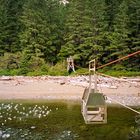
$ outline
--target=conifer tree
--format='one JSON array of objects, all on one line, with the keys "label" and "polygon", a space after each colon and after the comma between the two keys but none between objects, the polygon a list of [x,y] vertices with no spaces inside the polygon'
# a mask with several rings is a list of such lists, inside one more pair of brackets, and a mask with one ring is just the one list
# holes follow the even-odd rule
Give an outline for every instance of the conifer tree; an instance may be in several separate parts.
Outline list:
[{"label": "conifer tree", "polygon": [[15,52],[21,50],[20,46],[19,45],[19,40],[18,35],[21,30],[21,25],[19,21],[19,17],[22,11],[22,7],[23,3],[21,0],[0,0],[0,50],[1,54],[0,55],[3,55],[5,51],[6,52]]},{"label": "conifer tree", "polygon": [[112,57],[114,59],[118,59],[116,58],[121,57],[127,54],[128,52],[127,42],[129,39],[129,24],[130,20],[129,22],[128,9],[128,5],[126,0],[123,0],[121,4],[120,4],[118,8],[118,12],[116,14],[114,18],[113,25],[113,31],[111,35],[111,42],[109,48],[109,50],[115,50],[115,52],[114,52],[109,56]]},{"label": "conifer tree", "polygon": [[[64,38],[63,36],[64,43],[61,48],[61,50],[59,56],[63,58],[65,58],[71,55],[73,56],[78,53],[77,47],[81,44],[82,40],[81,39],[82,30],[83,18],[82,20],[83,14],[83,9],[82,0],[77,1],[73,0],[71,1],[70,2],[70,3],[66,5],[67,7],[67,12],[65,25]],[[76,57],[78,57],[77,55]]]},{"label": "conifer tree", "polygon": [[[58,0],[0,0],[0,55],[1,59],[6,59],[5,55],[9,54],[13,56],[19,54],[20,58],[18,61],[19,66],[26,69],[22,72],[25,73],[33,66],[35,70],[38,64],[38,68],[46,63],[49,63],[54,65],[64,58],[65,61],[67,57],[72,56],[77,64],[82,67],[87,67],[88,62],[94,58],[98,58],[98,62],[102,64],[116,59],[120,57],[136,51],[140,50],[140,0],[70,0],[65,4],[64,4]],[[130,70],[139,70],[140,66],[139,64],[140,62],[139,56],[135,56],[134,58],[131,58],[121,63],[122,66]]]},{"label": "conifer tree", "polygon": [[92,0],[91,1],[87,0],[83,1],[84,0],[81,0],[77,1],[71,1],[69,5],[68,6],[68,13],[66,22],[65,26],[66,30],[66,33],[64,37],[65,43],[62,47],[61,51],[60,52],[60,56],[64,57],[68,57],[69,55],[73,55],[74,57],[78,62],[78,63],[82,62],[81,66],[85,66],[86,62],[92,59],[98,55],[99,55],[102,50],[103,52],[104,44],[105,41],[104,37],[106,33],[105,32],[107,24],[105,20],[105,2]]},{"label": "conifer tree", "polygon": [[129,46],[128,46],[131,51],[135,51],[140,50],[140,1],[138,0],[132,0],[134,1],[129,1],[129,11],[130,23],[129,28],[131,35],[130,33],[130,37],[129,35],[131,41],[129,41],[130,45],[129,43]]},{"label": "conifer tree", "polygon": [[[47,62],[52,62],[56,61],[57,57],[56,59],[57,52],[59,48],[56,48],[60,46],[59,37],[58,25],[59,25],[59,5],[60,5],[57,0],[53,1],[47,1],[43,0],[39,1],[38,0],[34,0],[32,1],[27,1],[27,3],[25,3],[24,8],[23,14],[21,18],[21,20],[23,24],[23,31],[20,36],[21,46],[25,49],[29,50],[30,54],[35,56],[44,58],[46,61]],[[39,51],[39,55],[38,53]]]}]

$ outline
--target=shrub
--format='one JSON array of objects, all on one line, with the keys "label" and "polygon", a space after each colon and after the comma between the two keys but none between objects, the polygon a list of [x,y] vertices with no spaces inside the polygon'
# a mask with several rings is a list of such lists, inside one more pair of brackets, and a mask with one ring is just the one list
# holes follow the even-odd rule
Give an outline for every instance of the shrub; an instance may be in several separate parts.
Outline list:
[{"label": "shrub", "polygon": [[11,70],[14,69],[18,69],[20,66],[19,65],[21,57],[21,53],[19,52],[15,53],[14,54],[12,53],[4,53],[4,56],[1,56],[0,59],[1,60],[0,63],[0,68],[3,69],[7,69]]},{"label": "shrub", "polygon": [[74,75],[78,75],[76,74],[81,75],[87,75],[89,72],[90,71],[86,68],[79,68],[81,69],[77,69],[76,72],[77,73],[71,73]]},{"label": "shrub", "polygon": [[64,75],[64,76],[68,75],[68,74],[65,64],[62,62],[57,63],[55,66],[50,67],[49,72],[48,70],[48,75],[55,75],[53,76],[58,75]]},{"label": "shrub", "polygon": [[6,76],[9,76],[10,75],[10,71],[5,69],[1,69],[0,72],[0,76],[4,76],[2,75]]}]

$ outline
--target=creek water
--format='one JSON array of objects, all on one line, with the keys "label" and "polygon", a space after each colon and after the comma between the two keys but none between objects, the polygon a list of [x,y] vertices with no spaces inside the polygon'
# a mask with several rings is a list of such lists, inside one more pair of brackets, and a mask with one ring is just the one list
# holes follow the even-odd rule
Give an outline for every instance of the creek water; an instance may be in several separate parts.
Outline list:
[{"label": "creek water", "polygon": [[81,114],[81,107],[79,103],[56,102],[40,101],[39,102],[33,101],[0,101],[0,140],[123,140],[127,140],[130,132],[132,128],[135,124],[135,118],[134,120],[136,114],[124,108],[118,107],[114,107],[108,106],[108,124],[92,125],[86,125]]}]

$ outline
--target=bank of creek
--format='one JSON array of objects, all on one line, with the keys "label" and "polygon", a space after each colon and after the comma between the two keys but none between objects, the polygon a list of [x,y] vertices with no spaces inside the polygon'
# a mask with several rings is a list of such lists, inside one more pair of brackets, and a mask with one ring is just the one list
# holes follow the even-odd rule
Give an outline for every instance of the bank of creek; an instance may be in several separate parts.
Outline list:
[{"label": "bank of creek", "polygon": [[[88,77],[84,76],[78,77],[55,77],[46,76],[42,77],[1,77],[0,84],[0,98],[1,96],[0,105],[0,139],[5,140],[123,140],[139,140],[139,123],[136,122],[136,118],[137,114],[132,111],[118,105],[114,105],[112,101],[107,100],[108,108],[108,120],[107,124],[101,125],[86,125],[81,114],[81,108],[80,104],[82,95],[85,87],[88,86]],[[140,107],[139,86],[140,83],[139,78],[128,79],[129,82],[123,81],[127,79],[125,78],[120,81],[114,79],[99,77],[98,86],[100,91],[104,92],[105,95],[110,97],[126,105],[133,106],[136,110],[140,111]]]}]

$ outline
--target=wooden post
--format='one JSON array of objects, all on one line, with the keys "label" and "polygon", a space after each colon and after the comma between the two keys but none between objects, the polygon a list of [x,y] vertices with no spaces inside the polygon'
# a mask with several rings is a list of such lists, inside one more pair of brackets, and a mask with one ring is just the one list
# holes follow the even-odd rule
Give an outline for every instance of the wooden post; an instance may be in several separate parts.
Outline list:
[{"label": "wooden post", "polygon": [[68,59],[67,57],[67,64],[68,62],[67,67],[67,71],[69,71],[71,69],[74,73],[75,71],[74,65],[74,61],[71,55]]},{"label": "wooden post", "polygon": [[89,92],[91,92],[91,88],[92,84],[91,85],[92,80],[92,77],[90,73],[89,76]]},{"label": "wooden post", "polygon": [[91,85],[92,81],[92,70],[94,73],[94,91],[97,92],[97,81],[96,68],[96,60],[95,59],[89,62],[89,91],[91,91],[91,86],[92,84]]},{"label": "wooden post", "polygon": [[91,91],[91,84],[92,80],[91,73],[91,63],[89,61],[89,94]]},{"label": "wooden post", "polygon": [[97,80],[96,67],[96,60],[94,58],[94,89],[96,93],[97,91]]}]

